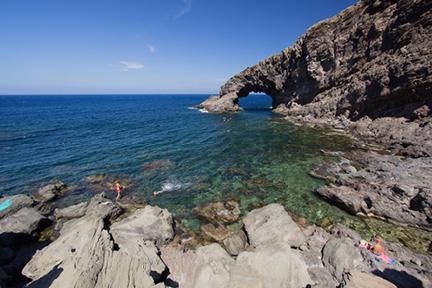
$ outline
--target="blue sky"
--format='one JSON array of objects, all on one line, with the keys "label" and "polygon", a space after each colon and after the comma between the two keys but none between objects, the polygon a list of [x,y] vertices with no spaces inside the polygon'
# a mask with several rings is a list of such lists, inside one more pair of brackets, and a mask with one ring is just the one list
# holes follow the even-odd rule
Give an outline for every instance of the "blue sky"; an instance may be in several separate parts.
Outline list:
[{"label": "blue sky", "polygon": [[64,94],[87,93],[213,93],[218,91],[219,86],[231,76],[290,45],[309,27],[318,21],[334,15],[356,1],[350,0],[327,1],[319,0],[297,1],[283,0],[0,0],[0,94]]}]

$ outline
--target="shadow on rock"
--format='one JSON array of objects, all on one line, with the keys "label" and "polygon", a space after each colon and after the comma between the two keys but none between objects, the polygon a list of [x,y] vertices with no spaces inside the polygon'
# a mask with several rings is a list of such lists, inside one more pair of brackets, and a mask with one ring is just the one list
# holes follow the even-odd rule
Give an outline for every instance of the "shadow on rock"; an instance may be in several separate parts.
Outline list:
[{"label": "shadow on rock", "polygon": [[375,270],[371,273],[382,278],[394,284],[399,288],[422,288],[424,287],[422,281],[404,271],[400,271],[386,268],[383,271]]},{"label": "shadow on rock", "polygon": [[50,286],[54,281],[54,280],[58,278],[59,275],[63,272],[63,268],[59,268],[58,265],[54,267],[53,268],[49,273],[37,280],[27,285],[26,288],[41,288],[50,287]]}]

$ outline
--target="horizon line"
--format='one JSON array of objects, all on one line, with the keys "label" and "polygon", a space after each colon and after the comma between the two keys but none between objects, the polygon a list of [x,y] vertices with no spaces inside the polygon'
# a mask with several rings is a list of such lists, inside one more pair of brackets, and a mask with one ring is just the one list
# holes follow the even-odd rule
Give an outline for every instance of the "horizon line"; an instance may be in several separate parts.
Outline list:
[{"label": "horizon line", "polygon": [[[216,96],[220,94],[218,93],[193,93],[181,92],[179,93],[43,93],[27,94],[23,93],[11,94],[1,94],[0,92],[0,97],[7,96],[7,97],[12,96],[135,96],[145,96],[158,95],[162,96],[175,95],[214,95]],[[266,93],[253,92],[248,94],[250,95],[259,94],[264,94]]]}]

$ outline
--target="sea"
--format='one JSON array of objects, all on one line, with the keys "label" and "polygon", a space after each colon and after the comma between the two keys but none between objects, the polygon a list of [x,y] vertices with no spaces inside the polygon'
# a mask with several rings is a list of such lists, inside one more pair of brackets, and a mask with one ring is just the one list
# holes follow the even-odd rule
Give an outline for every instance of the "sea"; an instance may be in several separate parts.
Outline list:
[{"label": "sea", "polygon": [[[271,98],[263,94],[256,94],[240,99],[240,105],[245,111],[234,114],[211,114],[193,107],[210,95],[60,95],[0,96],[0,194],[11,195],[22,193],[32,194],[41,186],[59,180],[68,185],[70,191],[55,205],[64,206],[87,200],[101,190],[94,187],[89,179],[104,177],[113,180],[120,180],[124,187],[124,200],[142,201],[168,209],[187,228],[198,231],[202,222],[192,213],[192,209],[211,202],[233,200],[239,202],[243,215],[254,208],[276,202],[282,204],[293,217],[309,224],[328,226],[335,223],[343,223],[366,235],[389,230],[391,235],[393,226],[378,225],[374,222],[350,215],[320,199],[313,191],[325,182],[310,176],[309,171],[324,161],[335,161],[332,157],[326,156],[322,151],[345,151],[351,148],[352,140],[345,136],[304,126],[293,125],[282,117],[271,112]],[[116,197],[110,187],[105,186],[102,190],[111,198]]]}]

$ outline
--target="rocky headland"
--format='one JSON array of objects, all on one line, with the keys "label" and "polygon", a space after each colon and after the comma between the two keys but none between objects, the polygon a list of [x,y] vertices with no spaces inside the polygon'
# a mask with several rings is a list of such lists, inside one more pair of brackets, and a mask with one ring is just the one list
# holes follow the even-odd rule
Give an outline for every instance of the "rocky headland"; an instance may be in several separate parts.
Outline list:
[{"label": "rocky headland", "polygon": [[240,111],[239,98],[245,97],[251,92],[263,92],[272,97],[273,109],[294,121],[323,124],[338,128],[353,130],[357,135],[370,138],[381,143],[399,145],[404,154],[420,156],[432,156],[431,127],[430,119],[432,102],[432,83],[432,40],[432,1],[426,0],[417,1],[403,0],[363,0],[350,7],[333,17],[315,24],[291,46],[230,78],[221,88],[219,95],[211,97],[197,106],[209,111],[218,113]]}]

